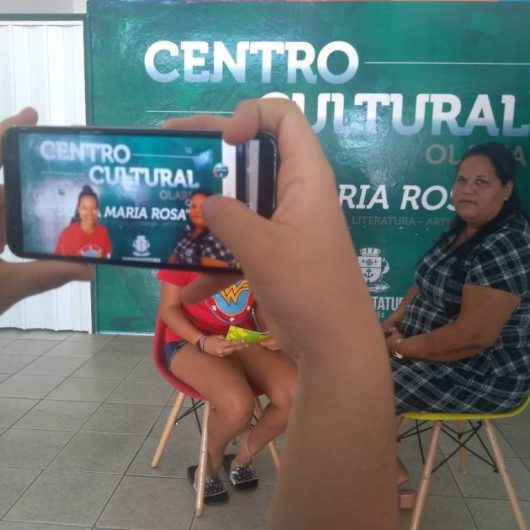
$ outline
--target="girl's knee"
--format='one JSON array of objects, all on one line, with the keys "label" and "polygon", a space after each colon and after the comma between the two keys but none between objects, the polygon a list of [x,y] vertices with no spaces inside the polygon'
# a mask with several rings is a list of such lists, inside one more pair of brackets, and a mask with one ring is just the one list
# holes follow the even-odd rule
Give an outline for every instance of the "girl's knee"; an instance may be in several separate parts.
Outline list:
[{"label": "girl's knee", "polygon": [[254,395],[250,392],[239,391],[237,392],[232,391],[225,394],[216,403],[212,403],[213,408],[222,415],[223,419],[237,425],[240,425],[244,428],[251,420],[254,408]]}]

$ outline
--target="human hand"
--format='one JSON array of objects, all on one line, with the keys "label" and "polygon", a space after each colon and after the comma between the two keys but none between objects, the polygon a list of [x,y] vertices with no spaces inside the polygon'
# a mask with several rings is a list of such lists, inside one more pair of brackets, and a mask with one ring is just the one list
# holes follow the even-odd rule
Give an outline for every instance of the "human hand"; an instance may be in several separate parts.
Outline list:
[{"label": "human hand", "polygon": [[389,353],[392,353],[396,348],[398,340],[404,338],[403,336],[396,327],[394,327],[388,330],[388,335],[386,332],[385,334],[387,349]]},{"label": "human hand", "polygon": [[[351,305],[370,305],[371,301],[359,267],[338,201],[334,176],[317,139],[298,107],[286,100],[260,100],[244,102],[237,109],[233,118],[201,117],[168,121],[167,128],[222,130],[226,142],[240,144],[254,137],[259,130],[276,134],[282,160],[278,178],[278,207],[270,220],[259,217],[237,200],[217,196],[208,198],[202,207],[208,226],[235,254],[258,299],[270,317],[271,331],[285,351],[304,350],[307,354],[324,344],[332,344],[344,336],[342,325],[349,326],[354,310]],[[202,295],[216,291],[234,281],[234,276],[221,278],[204,276],[184,293],[188,303],[199,289]],[[370,309],[358,317],[360,325],[368,329],[374,329],[375,316]]]},{"label": "human hand", "polygon": [[222,335],[209,335],[204,339],[203,346],[203,352],[218,357],[225,357],[246,348],[246,344],[242,342],[235,342],[226,340]]},{"label": "human hand", "polygon": [[[284,351],[298,358],[297,390],[289,421],[279,480],[273,498],[267,529],[272,530],[289,528],[320,529],[324,523],[337,530],[351,529],[352,513],[358,528],[391,529],[397,527],[395,426],[392,385],[384,337],[358,263],[339,203],[333,173],[310,126],[297,106],[286,100],[266,99],[241,103],[231,119],[203,117],[169,121],[166,126],[179,129],[218,129],[228,143],[240,144],[254,137],[259,130],[274,134],[278,140],[281,162],[278,178],[277,208],[270,220],[260,217],[236,200],[217,196],[208,198],[202,207],[209,229],[235,254],[254,295],[267,314],[267,326]],[[203,298],[235,282],[226,277],[202,276],[185,295],[189,304],[199,291]],[[314,461],[321,463],[315,472]],[[356,420],[343,422],[345,416]],[[319,503],[307,503],[317,497]]]}]

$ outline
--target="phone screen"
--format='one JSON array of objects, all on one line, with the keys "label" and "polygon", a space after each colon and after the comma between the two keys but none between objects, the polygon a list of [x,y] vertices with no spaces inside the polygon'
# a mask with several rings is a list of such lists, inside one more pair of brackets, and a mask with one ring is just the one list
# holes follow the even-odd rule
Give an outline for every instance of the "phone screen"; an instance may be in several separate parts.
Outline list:
[{"label": "phone screen", "polygon": [[159,267],[238,269],[237,261],[231,251],[209,231],[201,211],[202,202],[212,193],[240,199],[257,209],[257,176],[259,172],[259,140],[254,140],[242,148],[226,144],[218,133],[158,133],[79,129],[70,131],[47,128],[41,132],[24,128],[19,131],[17,141],[18,158],[19,242],[23,255],[30,257],[49,256],[75,257],[98,261]]}]

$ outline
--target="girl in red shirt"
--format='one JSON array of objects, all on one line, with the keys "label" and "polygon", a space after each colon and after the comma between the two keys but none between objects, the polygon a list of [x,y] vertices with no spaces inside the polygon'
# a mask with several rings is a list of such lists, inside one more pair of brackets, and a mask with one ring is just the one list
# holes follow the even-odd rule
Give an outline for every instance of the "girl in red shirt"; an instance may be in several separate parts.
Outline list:
[{"label": "girl in red shirt", "polygon": [[106,258],[110,258],[112,251],[112,246],[107,229],[98,223],[99,211],[99,198],[89,185],[85,185],[79,195],[75,213],[70,225],[62,231],[58,239],[55,250],[55,254],[62,256],[77,256]]}]

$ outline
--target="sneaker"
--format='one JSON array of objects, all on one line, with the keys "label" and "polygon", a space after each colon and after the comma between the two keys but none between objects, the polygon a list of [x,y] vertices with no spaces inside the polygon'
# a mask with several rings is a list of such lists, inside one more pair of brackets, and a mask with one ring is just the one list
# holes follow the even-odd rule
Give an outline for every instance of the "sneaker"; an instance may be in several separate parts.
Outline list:
[{"label": "sneaker", "polygon": [[[207,476],[205,480],[204,499],[204,504],[209,504],[222,503],[228,501],[228,492],[222,480],[217,477],[209,477]],[[195,491],[198,491],[195,482],[195,477],[198,466],[195,466],[188,467],[187,472],[188,479]]]},{"label": "sneaker", "polygon": [[243,465],[232,466],[232,461],[235,457],[235,455],[226,455],[223,460],[223,465],[228,476],[230,482],[235,489],[255,489],[258,485],[259,480],[256,472],[251,463]]}]

